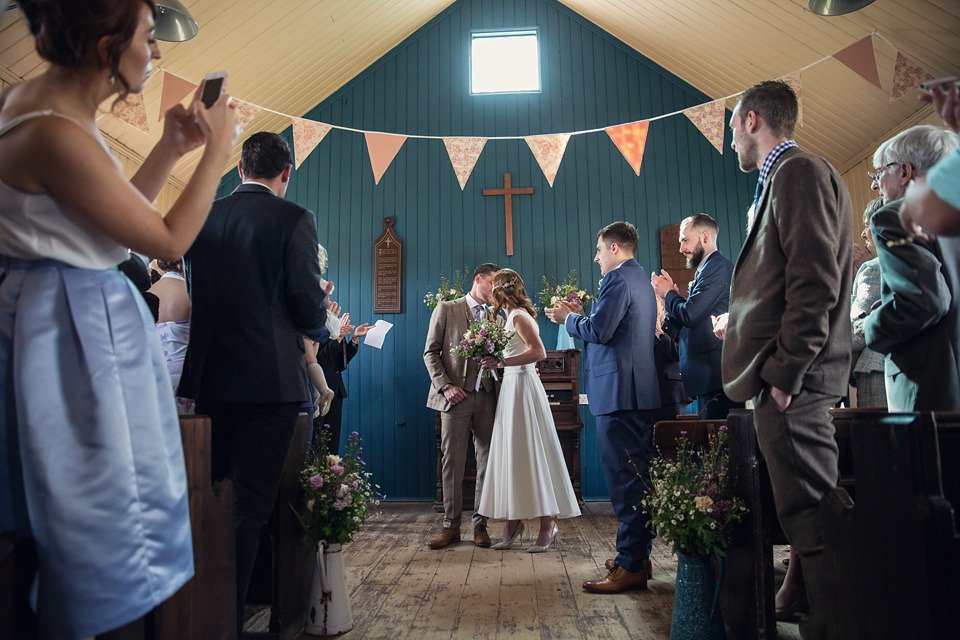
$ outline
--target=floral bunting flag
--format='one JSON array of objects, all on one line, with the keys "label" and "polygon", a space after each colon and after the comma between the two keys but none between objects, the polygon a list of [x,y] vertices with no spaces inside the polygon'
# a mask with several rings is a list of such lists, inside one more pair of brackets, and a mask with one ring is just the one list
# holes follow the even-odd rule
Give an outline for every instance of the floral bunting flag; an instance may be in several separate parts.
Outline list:
[{"label": "floral bunting flag", "polygon": [[649,123],[648,121],[642,121],[606,128],[605,130],[638,176],[640,171],[646,142]]},{"label": "floral bunting flag", "polygon": [[263,108],[255,104],[234,98],[231,99],[236,103],[236,113],[239,126],[243,129],[263,110]]},{"label": "floral bunting flag", "polygon": [[173,106],[181,102],[187,95],[196,90],[198,85],[192,83],[171,73],[164,71],[161,100],[158,121],[162,120],[166,112]]},{"label": "floral bunting flag", "polygon": [[407,136],[373,132],[364,132],[365,137],[376,184],[377,184],[406,140]]},{"label": "floral bunting flag", "polygon": [[698,129],[722,156],[725,121],[725,107],[723,99],[692,107],[683,111],[684,114]]},{"label": "floral bunting flag", "polygon": [[571,134],[553,134],[549,135],[528,136],[524,138],[535,157],[549,184],[552,187]]},{"label": "floral bunting flag", "polygon": [[802,86],[801,71],[796,71],[780,78],[780,79],[788,84],[794,91],[796,95],[798,103],[798,115],[797,124],[802,127],[803,125],[803,113],[802,90]]},{"label": "floral bunting flag", "polygon": [[486,138],[466,137],[444,137],[443,141],[454,169],[462,191],[463,191],[467,182],[487,140]]},{"label": "floral bunting flag", "polygon": [[873,84],[878,88],[882,88],[878,73],[872,41],[872,37],[869,35],[837,53],[832,56],[865,79]]},{"label": "floral bunting flag", "polygon": [[911,62],[898,51],[897,54],[890,100],[889,102],[894,102],[916,88],[919,83],[933,79],[933,76],[920,67]]},{"label": "floral bunting flag", "polygon": [[294,145],[295,165],[295,169],[298,169],[302,163],[323,139],[331,129],[331,125],[316,121],[300,118],[291,118]]},{"label": "floral bunting flag", "polygon": [[146,133],[150,133],[147,121],[147,115],[144,100],[142,92],[141,94],[131,95],[124,100],[117,103],[113,109],[113,113],[116,117],[130,125],[135,127]]}]

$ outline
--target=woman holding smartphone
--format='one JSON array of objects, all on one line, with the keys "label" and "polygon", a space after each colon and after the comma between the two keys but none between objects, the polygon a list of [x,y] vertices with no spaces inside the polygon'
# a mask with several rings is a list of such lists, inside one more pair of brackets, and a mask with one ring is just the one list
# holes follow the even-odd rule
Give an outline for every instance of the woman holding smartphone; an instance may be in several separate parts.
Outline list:
[{"label": "woman holding smartphone", "polygon": [[[116,267],[130,250],[175,261],[187,250],[202,227],[238,135],[235,116],[224,95],[207,111],[195,99],[187,109],[179,105],[166,112],[163,136],[132,179],[126,179],[99,132],[95,119],[117,99],[141,92],[160,53],[153,32],[156,9],[152,0],[19,1],[38,51],[51,65],[40,75],[0,93],[0,289],[0,531],[27,529],[35,539],[39,564],[36,599],[42,638],[86,638],[112,630],[140,617],[178,590],[193,574],[186,482],[176,407],[152,317],[137,290]],[[151,205],[180,156],[206,142],[206,148],[193,176],[165,218]]]}]

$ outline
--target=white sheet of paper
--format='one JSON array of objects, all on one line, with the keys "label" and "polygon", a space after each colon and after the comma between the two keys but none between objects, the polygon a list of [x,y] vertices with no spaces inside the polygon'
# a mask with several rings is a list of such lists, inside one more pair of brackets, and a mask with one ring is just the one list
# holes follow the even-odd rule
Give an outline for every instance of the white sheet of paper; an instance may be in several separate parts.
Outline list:
[{"label": "white sheet of paper", "polygon": [[376,322],[373,327],[370,328],[364,339],[364,344],[376,348],[381,349],[386,335],[393,326],[393,324],[381,319]]}]

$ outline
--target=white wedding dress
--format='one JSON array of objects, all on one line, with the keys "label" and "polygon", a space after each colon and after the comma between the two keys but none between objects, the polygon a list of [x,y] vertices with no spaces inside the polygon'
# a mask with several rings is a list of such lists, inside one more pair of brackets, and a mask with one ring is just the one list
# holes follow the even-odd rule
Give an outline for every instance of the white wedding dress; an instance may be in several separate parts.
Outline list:
[{"label": "white wedding dress", "polygon": [[[567,471],[547,396],[533,364],[505,367],[497,407],[484,484],[478,512],[485,516],[500,519],[530,519],[542,516],[575,517],[581,514]],[[515,334],[504,351],[504,359],[528,350],[520,336]],[[514,331],[514,319],[521,314],[535,322],[525,310],[514,310],[508,315],[505,328],[508,332]]]}]

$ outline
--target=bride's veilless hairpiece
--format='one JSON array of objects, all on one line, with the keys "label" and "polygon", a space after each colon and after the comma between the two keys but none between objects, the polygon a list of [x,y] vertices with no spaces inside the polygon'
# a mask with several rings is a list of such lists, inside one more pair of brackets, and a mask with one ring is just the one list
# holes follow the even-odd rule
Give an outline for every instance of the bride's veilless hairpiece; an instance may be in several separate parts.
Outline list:
[{"label": "bride's veilless hairpiece", "polygon": [[505,288],[509,286],[513,286],[517,284],[517,280],[515,280],[508,282],[504,282],[494,286],[493,289],[494,290]]}]

